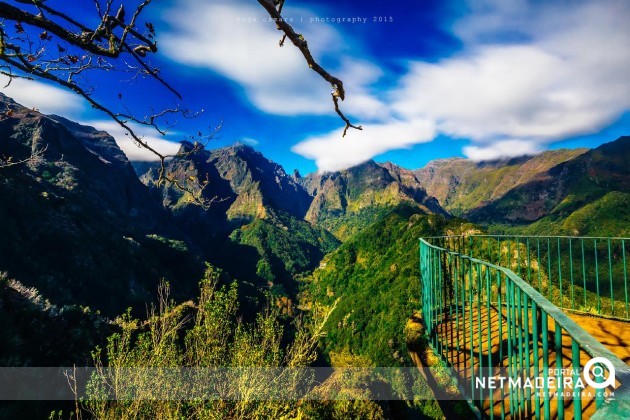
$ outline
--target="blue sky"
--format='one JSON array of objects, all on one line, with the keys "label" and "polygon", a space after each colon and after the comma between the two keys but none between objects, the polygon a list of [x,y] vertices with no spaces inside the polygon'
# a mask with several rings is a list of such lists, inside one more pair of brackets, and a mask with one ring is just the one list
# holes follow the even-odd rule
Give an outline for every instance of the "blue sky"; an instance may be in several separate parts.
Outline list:
[{"label": "blue sky", "polygon": [[[343,122],[333,113],[329,85],[308,68],[299,52],[290,43],[278,48],[279,32],[255,0],[175,0],[150,5],[146,17],[156,26],[160,52],[150,60],[161,68],[161,74],[182,93],[185,106],[193,110],[205,110],[200,118],[178,121],[167,138],[174,141],[223,121],[222,133],[209,147],[220,147],[239,141],[249,143],[290,172],[296,167],[302,172],[342,169],[372,158],[378,161],[390,160],[407,168],[419,168],[432,159],[459,156],[478,160],[536,152],[557,147],[593,147],[630,132],[629,28],[630,6],[623,0],[564,1],[487,0],[475,1],[361,1],[342,0],[311,2],[287,0],[284,15],[307,40],[315,58],[345,83],[347,99],[340,106],[353,122],[365,126],[363,131],[352,130],[342,139]],[[147,159],[111,122],[88,108],[78,96],[38,84],[20,82],[5,90],[25,105],[56,113],[109,130],[132,159]],[[127,74],[97,74],[88,81],[98,86],[95,94],[104,102],[118,107],[117,93],[122,91],[125,104],[140,114],[151,104],[157,108],[176,104],[177,100],[150,80],[130,80]],[[177,147],[149,131],[141,130],[155,146],[169,151]],[[87,8],[81,15],[90,16],[91,2],[73,1],[62,7]]]}]

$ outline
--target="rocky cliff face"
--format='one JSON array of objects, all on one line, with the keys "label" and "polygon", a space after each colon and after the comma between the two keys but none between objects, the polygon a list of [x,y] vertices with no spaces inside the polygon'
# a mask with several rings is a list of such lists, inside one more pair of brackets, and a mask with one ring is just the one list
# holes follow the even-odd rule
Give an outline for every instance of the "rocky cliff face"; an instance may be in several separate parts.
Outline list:
[{"label": "rocky cliff face", "polygon": [[[204,150],[173,159],[167,166],[167,171],[174,174],[182,184],[194,187],[189,179],[205,180],[209,182],[203,193],[207,199],[216,198],[216,203],[213,204],[213,212],[225,214],[228,220],[237,224],[249,223],[256,218],[265,218],[267,207],[285,212],[296,218],[303,218],[306,213],[312,199],[306,191],[291,177],[287,175],[281,166],[269,160],[249,146],[237,145],[209,151]],[[165,206],[175,209],[185,207],[187,202],[181,191],[173,187],[163,189]],[[149,185],[154,185],[157,178],[157,169],[152,169],[141,178]],[[188,152],[192,145],[184,143],[180,152]]]},{"label": "rocky cliff face", "polygon": [[381,216],[389,209],[403,202],[413,203],[428,213],[446,214],[434,198],[429,196],[413,173],[390,163],[378,164],[373,161],[368,162],[343,171],[323,174],[311,174],[300,179],[301,183],[314,198],[306,216],[306,220],[324,226],[341,239],[345,239]]},{"label": "rocky cliff face", "polygon": [[26,158],[32,153],[43,150],[41,157],[1,175],[7,177],[21,175],[29,177],[33,181],[51,189],[50,195],[59,194],[81,196],[82,200],[102,208],[102,211],[118,219],[133,220],[146,226],[152,226],[167,213],[155,209],[155,199],[137,178],[129,161],[109,134],[56,116],[47,116],[21,106],[2,95],[0,99],[12,111],[11,116],[0,120],[0,137],[2,141],[0,153],[13,156],[15,160]]}]

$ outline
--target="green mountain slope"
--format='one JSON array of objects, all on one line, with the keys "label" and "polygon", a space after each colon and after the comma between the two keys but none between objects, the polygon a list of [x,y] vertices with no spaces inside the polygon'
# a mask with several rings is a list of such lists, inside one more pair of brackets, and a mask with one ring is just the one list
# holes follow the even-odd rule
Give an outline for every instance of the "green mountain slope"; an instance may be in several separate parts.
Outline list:
[{"label": "green mountain slope", "polygon": [[267,218],[254,220],[253,222],[233,231],[229,238],[239,244],[253,246],[257,251],[259,256],[256,265],[256,274],[263,279],[280,294],[287,293],[292,296],[296,295],[298,283],[294,281],[295,276],[314,269],[325,254],[337,248],[339,242],[334,236],[324,229],[313,226],[308,222],[291,217],[285,213],[269,211]]},{"label": "green mountain slope", "polygon": [[565,217],[555,214],[551,214],[531,224],[518,226],[508,225],[494,225],[493,230],[532,235],[546,235],[551,234],[581,236],[599,236],[626,237],[630,235],[630,194],[618,191],[612,191],[584,205]]},{"label": "green mountain slope", "polygon": [[[195,243],[205,251],[208,261],[242,279],[248,279],[260,288],[272,287],[276,291],[294,296],[298,287],[294,279],[297,274],[312,270],[325,254],[336,248],[338,242],[329,232],[302,220],[313,198],[293,178],[288,176],[281,167],[250,147],[242,145],[238,145],[209,151],[202,151],[181,156],[168,163],[167,170],[176,176],[181,183],[193,188],[198,184],[189,179],[209,179],[208,185],[202,192],[207,199],[217,198],[208,209],[203,209],[188,200],[185,194],[173,186],[160,187],[165,206],[173,212],[177,225],[191,237]],[[147,185],[154,187],[156,183],[157,171],[151,168],[142,178]],[[184,142],[182,152],[186,152],[193,146]]]},{"label": "green mountain slope", "polygon": [[312,174],[298,180],[314,198],[305,219],[325,228],[344,241],[388,213],[395,206],[401,203],[410,203],[427,212],[447,215],[434,199],[429,196],[411,171],[406,170],[390,163],[378,164],[372,160],[344,171],[322,174]]},{"label": "green mountain slope", "polygon": [[470,227],[458,220],[449,221],[441,216],[420,211],[413,205],[403,204],[382,219],[346,241],[334,252],[324,258],[321,268],[314,271],[308,290],[309,298],[327,304],[334,302],[337,298],[341,299],[329,322],[330,330],[325,340],[326,350],[340,352],[346,350],[354,354],[368,357],[377,366],[393,366],[408,363],[403,330],[413,311],[419,309],[420,292],[418,274],[418,238],[442,234],[448,230],[456,231]]},{"label": "green mountain slope", "polygon": [[537,176],[557,165],[585,153],[589,149],[561,149],[541,153],[537,155],[518,158],[480,162],[460,158],[444,159],[430,162],[423,168],[413,172],[430,195],[434,196],[445,209],[458,216],[463,216],[468,212],[486,204],[499,199],[512,189],[529,182]]},{"label": "green mountain slope", "polygon": [[[596,234],[604,229],[613,232],[613,227],[598,226],[595,221],[599,219],[603,221],[617,219],[622,223],[628,223],[627,213],[618,211],[623,207],[623,195],[630,191],[630,137],[622,137],[612,142],[607,143],[556,166],[543,173],[539,174],[532,180],[511,190],[500,199],[470,211],[467,215],[471,220],[487,223],[499,223],[513,225],[523,225],[538,221],[541,226],[545,225],[553,232],[562,232],[575,235]],[[585,224],[564,224],[570,217],[574,220],[589,218],[594,222]],[[612,192],[622,193],[612,195],[606,199],[603,198]]]},{"label": "green mountain slope", "polygon": [[[312,199],[306,191],[284,172],[281,166],[269,160],[249,146],[239,144],[210,151],[204,150],[189,154],[193,148],[192,144],[184,142],[180,150],[181,156],[175,158],[167,164],[166,170],[178,179],[181,184],[193,189],[198,188],[199,184],[197,180],[208,180],[208,185],[204,188],[203,195],[209,199],[216,198],[211,212],[225,216],[232,226],[248,223],[259,217],[265,217],[266,208],[281,210],[289,215],[300,219],[304,217]],[[165,205],[176,212],[190,205],[188,197],[173,185],[161,188]],[[143,183],[154,187],[159,173],[154,167],[142,176]]]},{"label": "green mountain slope", "polygon": [[150,299],[160,278],[166,278],[177,284],[182,296],[194,293],[196,280],[204,268],[198,253],[191,250],[182,233],[172,225],[170,217],[162,207],[158,196],[153,194],[138,180],[128,160],[109,134],[56,117],[50,117],[25,108],[0,94],[3,105],[12,110],[12,115],[0,120],[0,154],[18,159],[27,158],[32,151],[43,150],[41,156],[25,164],[4,168],[0,172],[0,216],[3,226],[0,244],[0,270],[29,287],[35,287],[55,305],[86,305],[110,315],[119,313],[130,306],[143,310],[145,302]]}]

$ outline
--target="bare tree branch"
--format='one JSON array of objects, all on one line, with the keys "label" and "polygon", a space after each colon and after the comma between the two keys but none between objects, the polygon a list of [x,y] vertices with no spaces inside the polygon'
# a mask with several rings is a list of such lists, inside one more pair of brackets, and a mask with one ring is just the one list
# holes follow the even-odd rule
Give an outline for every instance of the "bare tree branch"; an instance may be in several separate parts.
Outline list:
[{"label": "bare tree branch", "polygon": [[[96,71],[109,72],[114,70],[133,73],[132,79],[148,76],[159,83],[181,100],[181,94],[161,76],[159,69],[147,62],[147,55],[158,51],[155,39],[155,29],[149,21],[144,24],[146,31],[139,29],[139,17],[152,0],[140,0],[132,13],[128,13],[122,4],[114,13],[113,0],[93,0],[99,20],[95,27],[50,6],[43,0],[14,0],[24,5],[18,7],[0,0],[0,61],[5,62],[0,67],[0,75],[8,78],[7,87],[13,78],[42,79],[53,82],[80,95],[94,108],[104,113],[121,127],[137,145],[153,153],[160,161],[158,185],[169,183],[189,194],[193,201],[207,208],[207,201],[216,202],[217,198],[207,199],[203,193],[209,181],[191,185],[176,179],[166,171],[166,160],[175,156],[160,153],[135,131],[132,124],[151,127],[164,136],[172,126],[165,118],[174,115],[187,118],[199,115],[179,106],[164,109],[139,118],[121,102],[124,112],[118,112],[93,95],[96,86],[86,81],[85,74]],[[344,100],[345,93],[342,81],[329,73],[315,61],[303,36],[295,31],[281,16],[285,0],[258,0],[259,3],[276,22],[278,30],[283,31],[280,47],[287,38],[300,50],[308,65],[333,87],[332,98],[335,111],[345,123],[344,136],[349,128],[362,129],[349,121],[339,108],[339,99]],[[38,156],[33,156],[25,160],[11,162],[9,156],[0,161],[0,167],[18,165]],[[216,132],[209,135],[198,134],[200,140],[210,140]],[[197,152],[206,146],[202,141],[194,148]],[[131,56],[131,65],[123,58]]]},{"label": "bare tree branch", "polygon": [[344,138],[349,127],[362,130],[362,127],[351,124],[348,118],[343,114],[339,108],[338,99],[345,100],[345,92],[342,81],[329,73],[315,61],[308,47],[308,43],[302,35],[295,32],[291,25],[283,18],[281,14],[282,8],[285,2],[284,0],[277,1],[269,0],[258,0],[258,2],[268,13],[274,20],[278,29],[284,32],[279,45],[283,47],[285,37],[289,38],[292,42],[301,52],[310,68],[331,84],[333,88],[332,97],[336,113],[339,115],[346,124],[343,133]]}]

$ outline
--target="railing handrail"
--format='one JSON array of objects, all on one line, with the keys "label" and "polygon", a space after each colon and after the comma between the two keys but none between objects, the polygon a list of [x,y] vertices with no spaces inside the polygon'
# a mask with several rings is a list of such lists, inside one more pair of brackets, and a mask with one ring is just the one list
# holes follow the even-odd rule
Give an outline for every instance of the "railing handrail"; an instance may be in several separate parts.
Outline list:
[{"label": "railing handrail", "polygon": [[630,240],[630,237],[619,237],[597,236],[578,236],[556,235],[521,235],[499,234],[458,234],[454,235],[449,235],[435,236],[423,237],[426,239],[440,239],[445,238],[468,237],[480,237],[503,238],[552,238],[575,239],[577,240],[582,239],[592,239],[615,240]]},{"label": "railing handrail", "polygon": [[630,384],[630,367],[613,353],[583,329],[555,305],[548,300],[514,272],[506,268],[440,247],[429,243],[425,240],[439,237],[428,237],[426,238],[420,238],[420,242],[431,248],[456,256],[466,259],[474,263],[481,264],[500,271],[504,274],[525,293],[559,325],[566,330],[569,335],[592,357],[602,356],[607,358],[611,363],[615,369],[616,376],[622,384],[626,385]]}]

